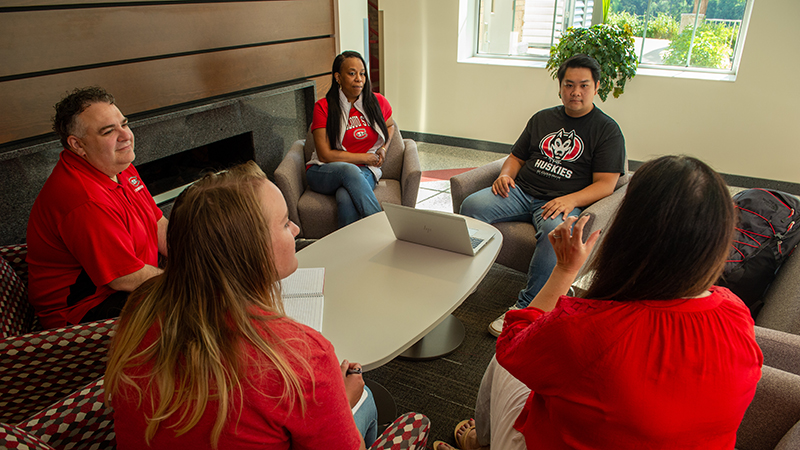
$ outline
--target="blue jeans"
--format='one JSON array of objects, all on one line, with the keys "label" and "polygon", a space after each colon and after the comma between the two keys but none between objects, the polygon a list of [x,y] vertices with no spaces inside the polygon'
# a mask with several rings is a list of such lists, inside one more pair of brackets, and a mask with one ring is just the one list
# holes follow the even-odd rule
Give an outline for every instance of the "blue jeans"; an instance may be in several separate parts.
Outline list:
[{"label": "blue jeans", "polygon": [[313,191],[327,195],[335,195],[337,203],[338,215],[338,224],[340,228],[370,215],[380,212],[381,208],[373,191],[376,184],[375,178],[371,171],[365,166],[361,167],[347,162],[335,162],[310,166],[306,173],[309,186]]},{"label": "blue jeans", "polygon": [[[460,213],[483,221],[487,223],[494,223],[512,221],[531,221],[535,227],[537,243],[529,267],[526,288],[520,291],[517,301],[516,306],[522,308],[527,307],[549,278],[557,261],[556,256],[548,238],[548,233],[565,220],[563,214],[546,220],[542,218],[542,208],[549,200],[539,200],[523,192],[521,188],[511,188],[507,199],[492,193],[491,186],[472,194],[465,199],[461,206]],[[581,208],[575,208],[566,216],[578,216],[581,212]]]},{"label": "blue jeans", "polygon": [[366,447],[368,448],[374,443],[377,438],[377,424],[378,414],[373,395],[370,389],[366,386],[363,387],[368,394],[368,397],[355,413],[354,418],[356,424],[365,442]]}]

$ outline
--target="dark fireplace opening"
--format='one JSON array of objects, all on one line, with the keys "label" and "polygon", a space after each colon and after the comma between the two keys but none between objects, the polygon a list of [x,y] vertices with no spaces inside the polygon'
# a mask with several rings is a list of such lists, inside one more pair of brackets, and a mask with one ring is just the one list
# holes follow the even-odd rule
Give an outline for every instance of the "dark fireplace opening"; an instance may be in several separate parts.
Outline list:
[{"label": "dark fireplace opening", "polygon": [[217,172],[247,161],[256,159],[252,132],[248,132],[202,146],[180,152],[137,166],[141,178],[156,201],[160,205],[171,201],[176,197],[188,186],[209,172]]}]

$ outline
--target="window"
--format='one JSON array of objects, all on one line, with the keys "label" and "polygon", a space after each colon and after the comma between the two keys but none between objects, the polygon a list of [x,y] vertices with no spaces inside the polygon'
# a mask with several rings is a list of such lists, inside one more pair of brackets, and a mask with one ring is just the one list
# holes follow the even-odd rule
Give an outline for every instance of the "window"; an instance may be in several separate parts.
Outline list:
[{"label": "window", "polygon": [[[734,79],[743,47],[747,24],[753,0],[610,0],[605,21],[630,30],[633,35],[641,74],[676,76],[676,71],[703,78],[708,74],[716,74],[718,79]],[[462,0],[461,19],[471,22],[472,33],[467,32],[463,22],[459,48],[460,61],[522,65],[543,67],[549,56],[549,50],[569,27],[587,27],[603,21],[603,0]],[[468,51],[461,45],[471,45]]]},{"label": "window", "polygon": [[477,54],[485,55],[529,56],[548,59],[550,47],[557,43],[562,32],[571,26],[582,27],[591,26],[594,0],[479,0]]}]

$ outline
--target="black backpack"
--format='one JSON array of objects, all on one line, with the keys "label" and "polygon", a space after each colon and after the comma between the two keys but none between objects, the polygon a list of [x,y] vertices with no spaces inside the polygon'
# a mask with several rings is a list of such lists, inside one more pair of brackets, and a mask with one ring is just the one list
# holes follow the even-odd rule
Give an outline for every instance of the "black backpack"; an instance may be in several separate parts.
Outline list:
[{"label": "black backpack", "polygon": [[731,251],[722,276],[718,281],[719,285],[727,287],[744,301],[755,318],[763,305],[763,296],[783,263],[794,250],[800,240],[800,199],[790,194],[776,190],[760,189],[748,189],[733,195],[733,200],[739,213],[739,221]]}]

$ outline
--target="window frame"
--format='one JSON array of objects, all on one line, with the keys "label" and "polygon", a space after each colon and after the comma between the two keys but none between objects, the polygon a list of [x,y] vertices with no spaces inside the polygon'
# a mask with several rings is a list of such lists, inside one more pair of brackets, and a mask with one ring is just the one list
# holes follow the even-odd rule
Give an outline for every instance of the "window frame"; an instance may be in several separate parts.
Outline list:
[{"label": "window frame", "polygon": [[[478,31],[478,12],[481,0],[459,0],[459,18],[457,62],[461,63],[521,67],[546,68],[547,59],[531,55],[491,55],[478,53],[479,40]],[[745,8],[739,34],[734,51],[734,57],[731,69],[720,69],[640,64],[637,69],[637,75],[732,82],[736,79],[744,52],[744,48],[753,6],[756,0],[746,0]],[[637,59],[641,56],[637,50]]]}]

